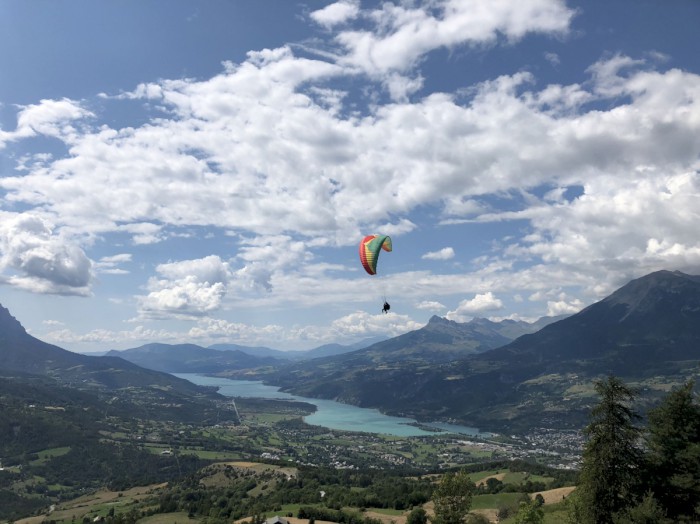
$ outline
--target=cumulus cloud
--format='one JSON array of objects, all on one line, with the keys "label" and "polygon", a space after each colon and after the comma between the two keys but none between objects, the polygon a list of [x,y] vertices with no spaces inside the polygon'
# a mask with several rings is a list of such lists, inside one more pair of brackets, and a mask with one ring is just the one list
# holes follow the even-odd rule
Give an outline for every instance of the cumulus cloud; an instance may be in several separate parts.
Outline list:
[{"label": "cumulus cloud", "polygon": [[422,301],[416,305],[416,309],[426,310],[435,312],[440,311],[445,309],[445,307],[442,303],[435,301]]},{"label": "cumulus cloud", "polygon": [[500,35],[511,41],[519,39],[531,32],[554,33],[567,32],[574,12],[558,1],[527,0],[515,3],[505,0],[479,0],[475,2],[464,2],[456,0],[432,2],[433,9],[428,9],[423,5],[383,3],[381,7],[371,12],[368,17],[376,26],[371,30],[346,31],[339,34],[337,40],[347,51],[342,62],[358,67],[371,74],[404,71],[413,67],[420,58],[429,52],[440,47],[451,48],[461,45],[483,45],[495,42]]},{"label": "cumulus cloud", "polygon": [[448,260],[454,258],[455,255],[453,247],[447,247],[440,250],[432,252],[425,253],[422,257],[423,259],[432,260]]},{"label": "cumulus cloud", "polygon": [[241,239],[236,259],[240,260],[244,265],[239,269],[235,271],[234,278],[236,288],[250,288],[271,291],[273,287],[273,280],[276,275],[289,271],[305,273],[304,272],[314,270],[308,264],[314,256],[306,243],[285,235],[274,235]]},{"label": "cumulus cloud", "polygon": [[148,283],[149,294],[140,298],[140,305],[141,313],[144,317],[191,316],[200,316],[215,311],[220,308],[223,299],[226,294],[230,271],[227,263],[223,261],[217,256],[212,255],[201,259],[189,260],[158,265],[156,269],[161,278],[152,277]]},{"label": "cumulus cloud", "polygon": [[74,101],[65,98],[60,100],[43,100],[38,103],[20,107],[17,116],[17,125],[14,131],[0,131],[0,150],[7,142],[39,135],[50,136],[70,141],[74,138],[77,132],[72,123],[93,116],[93,114]]},{"label": "cumulus cloud", "polygon": [[23,289],[40,293],[75,295],[89,295],[92,278],[92,263],[81,248],[55,233],[52,226],[39,216],[28,214],[15,214],[3,213],[0,225],[0,271],[4,272],[11,271],[10,275],[5,278],[6,283]]},{"label": "cumulus cloud", "polygon": [[[459,291],[478,294],[450,313],[457,319],[502,306],[492,293],[532,292],[566,286],[581,286],[589,296],[598,296],[634,276],[665,267],[691,271],[700,267],[700,242],[696,236],[700,205],[700,75],[621,55],[607,55],[590,67],[581,83],[542,85],[534,73],[522,70],[483,81],[462,93],[426,92],[421,65],[432,51],[516,40],[530,33],[567,33],[574,13],[561,2],[547,0],[387,3],[365,12],[357,2],[339,1],[310,15],[335,35],[333,52],[301,57],[290,46],[251,52],[239,63],[228,63],[212,78],[160,80],[99,101],[115,111],[147,106],[155,111],[133,127],[114,128],[74,100],[46,100],[18,109],[16,130],[0,132],[4,147],[40,135],[55,137],[67,152],[59,156],[55,150],[18,155],[16,171],[0,177],[3,209],[27,209],[27,215],[6,214],[0,226],[0,271],[5,282],[38,292],[89,294],[93,270],[123,274],[127,258],[102,258],[93,266],[85,252],[99,239],[130,234],[133,250],[169,240],[185,227],[213,228],[230,233],[231,254],[160,264],[139,302],[144,317],[184,316],[199,318],[221,310],[227,298],[297,306],[326,304],[339,297],[353,304],[365,299],[355,279],[329,277],[350,263],[326,264],[318,252],[355,245],[362,231],[381,231],[397,237],[420,228],[428,210],[448,224],[518,221],[519,234],[494,238],[489,252],[473,262],[477,270],[463,275],[441,275],[425,269],[393,275],[388,282],[413,304],[431,296],[425,307]],[[538,297],[554,311],[580,306],[572,296],[561,298],[542,292]],[[448,259],[455,254],[449,248],[426,254],[423,260]],[[397,316],[358,319],[368,330]],[[508,211],[500,211],[494,200],[508,200]],[[393,102],[387,103],[380,89],[390,89]]]},{"label": "cumulus cloud", "polygon": [[275,324],[259,326],[236,322],[232,322],[222,319],[204,318],[199,320],[196,326],[191,328],[187,334],[187,338],[191,340],[204,340],[211,341],[220,340],[233,341],[240,344],[243,343],[252,345],[264,341],[268,343],[272,340],[285,340],[285,331],[283,327]]},{"label": "cumulus cloud", "polygon": [[[665,73],[640,71],[620,77],[620,66],[596,66],[592,92],[577,86],[548,86],[539,91],[525,89],[533,78],[524,72],[480,84],[468,106],[459,104],[453,96],[437,93],[420,101],[379,107],[372,119],[348,119],[297,85],[342,73],[332,64],[297,58],[288,50],[259,54],[213,78],[205,81],[164,81],[157,90],[159,101],[173,110],[175,116],[142,127],[118,131],[105,128],[72,139],[72,156],[50,162],[21,177],[5,177],[0,182],[10,201],[43,206],[68,227],[99,234],[114,231],[132,232],[136,245],[164,240],[167,226],[212,225],[268,236],[289,232],[311,236],[327,233],[335,242],[348,242],[363,222],[380,224],[391,216],[405,215],[419,205],[442,202],[448,214],[466,213],[486,215],[476,196],[546,183],[582,185],[587,196],[594,193],[602,176],[625,187],[626,173],[650,169],[645,176],[652,177],[661,169],[690,168],[698,150],[697,121],[681,116],[697,110],[697,75],[672,71]],[[585,101],[601,95],[630,96],[631,102],[610,112],[571,113]],[[402,232],[410,221],[404,216],[391,227]],[[139,96],[152,97],[155,91],[144,90]],[[551,205],[549,212],[557,215],[563,210]],[[674,126],[663,123],[676,113]],[[473,166],[466,174],[463,165]]]},{"label": "cumulus cloud", "polygon": [[341,0],[341,1],[330,4],[321,9],[311,12],[310,16],[315,22],[327,28],[343,23],[358,16],[359,12],[359,0]]},{"label": "cumulus cloud", "polygon": [[222,342],[249,345],[269,345],[283,349],[309,349],[318,345],[346,340],[354,341],[373,336],[391,337],[423,327],[406,316],[393,314],[385,315],[373,315],[359,311],[337,319],[327,326],[311,326],[286,328],[277,324],[257,325],[207,317],[192,318],[196,325],[184,331],[171,331],[164,329],[151,329],[139,325],[130,330],[117,330],[95,329],[83,334],[78,334],[57,322],[46,323],[52,330],[42,334],[42,338],[57,344],[98,344],[104,346],[130,346],[156,340],[169,343],[194,343],[204,346]]},{"label": "cumulus cloud", "polygon": [[563,300],[557,301],[548,301],[547,306],[547,316],[554,316],[578,313],[584,306],[581,300],[575,299],[570,302],[567,302]]},{"label": "cumulus cloud", "polygon": [[181,333],[173,332],[163,329],[149,329],[141,325],[129,330],[94,329],[82,334],[76,333],[68,328],[55,329],[42,334],[42,339],[58,345],[64,345],[68,344],[77,345],[83,344],[114,347],[124,346],[128,347],[156,341],[164,343],[192,343]]},{"label": "cumulus cloud", "polygon": [[477,294],[473,299],[461,301],[456,310],[448,312],[446,316],[447,319],[459,322],[464,322],[469,320],[475,316],[490,311],[502,309],[503,305],[502,301],[494,296],[493,292],[489,292],[482,294]]},{"label": "cumulus cloud", "polygon": [[358,311],[333,321],[331,325],[332,330],[340,337],[366,337],[374,335],[384,335],[390,337],[413,330],[418,329],[423,326],[406,316],[393,313],[372,315],[364,311]]}]

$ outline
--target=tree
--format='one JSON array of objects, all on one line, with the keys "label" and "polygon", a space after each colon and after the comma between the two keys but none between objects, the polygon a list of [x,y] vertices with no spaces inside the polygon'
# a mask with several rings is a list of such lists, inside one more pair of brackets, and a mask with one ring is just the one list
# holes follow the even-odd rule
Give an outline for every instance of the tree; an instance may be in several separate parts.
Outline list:
[{"label": "tree", "polygon": [[544,511],[539,503],[535,499],[528,502],[522,502],[516,515],[515,518],[514,524],[542,524],[544,521]]},{"label": "tree", "polygon": [[435,514],[432,520],[433,524],[465,524],[471,505],[473,494],[476,488],[466,471],[462,470],[457,473],[449,472],[443,476],[439,485],[433,494],[434,510]]},{"label": "tree", "polygon": [[584,431],[587,439],[583,452],[583,461],[578,485],[576,510],[580,524],[611,524],[616,513],[636,504],[641,490],[640,475],[642,460],[642,454],[639,444],[641,430],[634,424],[640,417],[629,407],[636,396],[635,392],[616,377],[610,376],[605,380],[595,382],[595,389],[600,397],[600,402],[591,410],[591,421]]},{"label": "tree", "polygon": [[415,507],[409,514],[407,518],[406,524],[427,524],[428,520],[426,511],[421,507]]},{"label": "tree", "polygon": [[658,407],[649,413],[648,437],[650,476],[650,484],[658,501],[666,512],[668,517],[678,522],[700,520],[700,508],[697,503],[700,499],[700,406],[693,394],[694,382],[690,381],[681,387],[671,392]]},{"label": "tree", "polygon": [[615,524],[669,524],[677,521],[667,520],[665,511],[651,493],[648,493],[638,505],[628,508],[622,512],[617,514],[614,519]]}]

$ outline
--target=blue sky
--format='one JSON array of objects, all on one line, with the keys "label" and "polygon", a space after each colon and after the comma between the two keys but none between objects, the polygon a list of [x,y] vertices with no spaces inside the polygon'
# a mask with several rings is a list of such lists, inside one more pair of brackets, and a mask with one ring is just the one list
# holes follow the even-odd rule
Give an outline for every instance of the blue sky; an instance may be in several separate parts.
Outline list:
[{"label": "blue sky", "polygon": [[[434,314],[462,322],[478,317],[533,320],[546,315],[572,313],[600,299],[629,280],[662,268],[700,274],[700,239],[698,235],[700,126],[700,3],[695,0],[649,1],[445,0],[393,2],[339,1],[40,1],[0,0],[0,301],[35,337],[78,352],[129,348],[150,342],[211,344],[225,342],[300,350],[331,342],[348,343],[376,335],[394,336],[422,326]],[[366,275],[358,260],[358,241],[372,232],[391,235],[395,251],[381,254],[377,276]],[[385,296],[393,308],[388,316],[380,313]]]}]

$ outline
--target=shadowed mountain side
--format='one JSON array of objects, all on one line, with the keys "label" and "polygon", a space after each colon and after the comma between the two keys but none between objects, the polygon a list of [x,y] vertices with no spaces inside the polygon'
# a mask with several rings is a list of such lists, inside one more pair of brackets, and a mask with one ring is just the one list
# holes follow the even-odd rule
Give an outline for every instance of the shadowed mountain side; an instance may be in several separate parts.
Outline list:
[{"label": "shadowed mountain side", "polygon": [[208,347],[221,351],[226,351],[237,350],[252,356],[261,357],[271,357],[288,360],[306,360],[314,358],[337,355],[365,348],[375,343],[386,340],[386,337],[372,337],[350,345],[336,344],[338,343],[325,344],[309,350],[295,350],[285,351],[263,347],[254,347],[227,343],[214,344]]},{"label": "shadowed mountain side", "polygon": [[[427,417],[433,419],[446,416],[441,391],[449,391],[439,372],[448,362],[453,362],[511,341],[510,335],[534,331],[557,318],[546,318],[534,323],[512,321],[492,322],[485,319],[476,319],[467,323],[459,323],[435,316],[422,328],[376,344],[364,349],[333,357],[319,358],[310,361],[295,363],[275,371],[259,373],[256,377],[299,395],[321,398],[328,398],[365,407],[377,407],[392,413],[409,413],[414,406],[416,394],[421,396],[426,403],[437,393],[438,400],[431,404],[436,412]],[[242,374],[233,372],[226,375],[232,378],[251,378],[250,373]]]},{"label": "shadowed mountain side", "polygon": [[687,275],[679,272],[660,271],[632,281],[606,298],[584,309],[576,315],[550,325],[533,335],[524,336],[505,346],[478,357],[482,361],[520,363],[535,362],[546,369],[563,362],[580,361],[582,367],[588,368],[605,367],[601,371],[623,374],[652,372],[665,362],[700,358],[700,277]]},{"label": "shadowed mountain side", "polygon": [[[585,414],[593,402],[592,380],[615,374],[640,389],[642,408],[655,402],[671,385],[683,383],[696,375],[700,358],[700,278],[677,272],[660,271],[632,281],[604,299],[586,308],[577,314],[545,327],[536,333],[523,336],[507,345],[445,367],[438,375],[444,379],[443,394],[431,395],[431,402],[416,399],[417,409],[428,411],[435,409],[442,398],[442,405],[449,405],[452,397],[462,398],[461,417],[480,420],[494,418],[514,424],[528,417],[551,426],[583,425]],[[428,386],[440,390],[436,382]]]},{"label": "shadowed mountain side", "polygon": [[581,427],[595,398],[591,381],[613,373],[639,387],[647,404],[654,402],[670,385],[679,384],[696,375],[700,356],[700,278],[676,272],[660,271],[632,281],[605,299],[586,308],[577,314],[553,323],[532,334],[525,335],[499,348],[445,362],[437,348],[431,359],[416,360],[415,354],[428,354],[439,346],[424,342],[429,327],[342,357],[316,360],[305,366],[295,366],[266,380],[296,394],[334,399],[367,407],[374,407],[388,413],[410,415],[423,420],[451,419],[486,429],[506,431],[541,425],[553,427]]},{"label": "shadowed mountain side", "polygon": [[153,343],[134,348],[121,351],[109,351],[108,356],[118,356],[133,363],[146,368],[171,373],[214,373],[234,369],[238,370],[276,365],[279,365],[279,360],[271,357],[256,357],[239,350],[222,350],[207,348],[192,344],[171,345],[167,344]]},{"label": "shadowed mountain side", "polygon": [[504,345],[520,335],[536,331],[548,323],[563,317],[541,319],[535,323],[507,320],[500,322],[493,322],[482,318],[478,318],[466,323],[460,323],[433,315],[424,327],[372,345],[366,348],[339,355],[316,359],[310,362],[299,364],[298,369],[310,370],[317,368],[324,368],[333,363],[340,364],[346,371],[356,366],[403,367],[408,364],[429,365],[448,362]]},{"label": "shadowed mountain side", "polygon": [[137,406],[138,413],[144,416],[157,419],[168,417],[191,420],[202,420],[211,415],[216,416],[218,403],[226,403],[226,399],[209,388],[204,388],[168,374],[143,368],[118,357],[108,356],[90,356],[74,353],[44,342],[28,334],[21,325],[4,307],[0,306],[0,374],[6,377],[36,375],[52,379],[59,383],[79,389],[103,393],[115,402],[130,403],[132,411]]}]

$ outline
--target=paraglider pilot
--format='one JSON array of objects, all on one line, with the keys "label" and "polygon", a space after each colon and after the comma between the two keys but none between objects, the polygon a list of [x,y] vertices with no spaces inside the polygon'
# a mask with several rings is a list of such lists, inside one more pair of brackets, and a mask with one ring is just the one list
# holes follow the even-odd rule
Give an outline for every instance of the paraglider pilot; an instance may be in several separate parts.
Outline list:
[{"label": "paraglider pilot", "polygon": [[383,307],[382,311],[385,315],[390,309],[390,305],[389,303],[385,301]]}]

